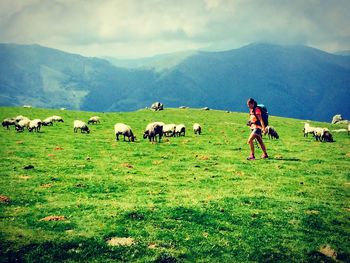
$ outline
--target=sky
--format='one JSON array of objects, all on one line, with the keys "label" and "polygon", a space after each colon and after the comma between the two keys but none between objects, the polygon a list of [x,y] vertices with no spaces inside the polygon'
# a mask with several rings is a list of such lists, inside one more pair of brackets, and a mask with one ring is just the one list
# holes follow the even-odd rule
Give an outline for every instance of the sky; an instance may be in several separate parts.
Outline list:
[{"label": "sky", "polygon": [[219,51],[238,48],[251,43],[262,42],[286,45],[305,45],[329,52],[350,50],[350,0],[15,0],[0,0],[0,43],[37,44],[85,56],[127,58],[139,58],[168,53],[191,50]]}]

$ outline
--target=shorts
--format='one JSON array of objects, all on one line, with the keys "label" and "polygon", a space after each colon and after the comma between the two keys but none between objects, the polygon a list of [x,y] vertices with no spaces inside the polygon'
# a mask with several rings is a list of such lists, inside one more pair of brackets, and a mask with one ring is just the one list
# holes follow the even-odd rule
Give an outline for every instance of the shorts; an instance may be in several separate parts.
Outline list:
[{"label": "shorts", "polygon": [[262,134],[262,130],[259,128],[256,128],[252,129],[252,132],[253,134],[261,136]]}]

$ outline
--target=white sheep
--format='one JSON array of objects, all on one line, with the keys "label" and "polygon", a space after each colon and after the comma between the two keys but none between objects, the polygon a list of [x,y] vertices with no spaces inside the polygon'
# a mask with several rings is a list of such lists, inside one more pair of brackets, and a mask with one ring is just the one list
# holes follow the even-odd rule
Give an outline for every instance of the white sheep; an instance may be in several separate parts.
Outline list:
[{"label": "white sheep", "polygon": [[45,126],[52,126],[53,124],[53,118],[51,117],[49,117],[47,118],[42,121],[42,125]]},{"label": "white sheep", "polygon": [[42,121],[39,119],[33,119],[35,120],[31,120],[28,125],[28,129],[30,133],[31,132],[34,130],[37,132],[39,132],[42,124]]},{"label": "white sheep", "polygon": [[348,136],[350,133],[350,123],[348,123],[347,132],[348,130]]},{"label": "white sheep", "polygon": [[119,141],[119,135],[123,135],[124,136],[124,140],[125,142],[125,137],[128,137],[129,141],[130,143],[130,141],[134,142],[136,138],[133,133],[131,127],[125,124],[121,123],[116,123],[114,127],[115,134],[116,136],[116,140]]},{"label": "white sheep", "polygon": [[24,128],[28,128],[29,127],[30,119],[26,118],[21,119],[18,123],[17,121],[17,124],[15,125],[17,132],[25,131],[24,130]]},{"label": "white sheep", "polygon": [[15,127],[16,123],[16,120],[13,118],[5,118],[2,122],[2,126],[7,128],[8,130],[9,128],[9,126],[14,125]]},{"label": "white sheep", "polygon": [[306,137],[309,135],[307,134],[311,134],[315,135],[315,127],[310,126],[310,124],[309,123],[305,123],[304,126],[303,133],[304,131],[304,137]]},{"label": "white sheep", "polygon": [[200,135],[202,130],[201,126],[199,125],[201,124],[195,123],[194,122],[193,127],[194,134],[196,134]]},{"label": "white sheep", "polygon": [[61,116],[55,116],[55,115],[51,117],[53,122],[64,122],[64,121]]},{"label": "white sheep", "polygon": [[186,128],[184,124],[178,124],[180,125],[176,125],[176,130],[175,132],[177,136],[185,136],[185,134]]},{"label": "white sheep", "polygon": [[167,124],[163,125],[163,134],[166,136],[174,136],[175,138],[176,125],[174,124]]},{"label": "white sheep", "polygon": [[91,117],[88,121],[88,124],[95,124],[100,123],[100,117],[96,116]]},{"label": "white sheep", "polygon": [[156,137],[158,134],[159,139],[157,140],[160,142],[161,138],[163,135],[163,127],[162,123],[158,122],[152,122],[154,123],[150,123],[147,125],[143,135],[144,140],[145,139],[148,137],[150,142],[153,141],[157,141]]},{"label": "white sheep", "polygon": [[79,128],[81,131],[81,133],[86,132],[86,133],[90,133],[90,131],[86,123],[82,121],[78,120],[75,120],[73,124],[74,126],[74,131],[76,134]]}]

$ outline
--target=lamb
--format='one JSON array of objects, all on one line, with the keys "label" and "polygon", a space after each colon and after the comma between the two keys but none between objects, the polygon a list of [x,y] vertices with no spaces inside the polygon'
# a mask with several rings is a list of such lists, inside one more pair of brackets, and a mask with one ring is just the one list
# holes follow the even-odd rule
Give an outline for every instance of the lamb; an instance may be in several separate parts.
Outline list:
[{"label": "lamb", "polygon": [[45,119],[42,121],[42,126],[52,126],[53,125],[53,121],[52,117],[49,117]]},{"label": "lamb", "polygon": [[19,132],[25,131],[24,130],[24,128],[29,128],[30,119],[26,118],[21,119],[18,123],[17,121],[17,124],[15,126],[15,127],[18,133]]},{"label": "lamb", "polygon": [[88,124],[95,124],[100,123],[100,117],[96,116],[91,117],[88,121]]},{"label": "lamb", "polygon": [[321,141],[322,136],[324,131],[324,129],[319,127],[315,127],[314,129],[314,133],[316,141]]},{"label": "lamb", "polygon": [[81,133],[86,132],[86,133],[90,133],[90,131],[86,123],[82,121],[78,120],[75,120],[74,123],[74,133],[77,133],[78,129],[82,130],[81,131]]},{"label": "lamb", "polygon": [[31,120],[28,125],[28,129],[30,133],[31,132],[34,130],[37,132],[39,132],[42,124],[42,121],[39,119],[33,119],[35,120]]},{"label": "lamb", "polygon": [[9,128],[9,126],[14,125],[15,127],[16,123],[16,122],[14,118],[5,118],[2,123],[2,126],[7,128],[8,130]]},{"label": "lamb", "polygon": [[161,138],[163,135],[163,125],[160,124],[162,123],[154,122],[147,125],[143,135],[144,140],[145,139],[148,137],[150,142],[153,141],[157,141],[156,137],[158,134],[159,139],[158,140],[160,143]]},{"label": "lamb", "polygon": [[63,117],[57,116],[55,116],[55,115],[51,117],[53,122],[62,122],[63,124],[64,120],[61,118]]},{"label": "lamb", "polygon": [[310,124],[309,123],[305,123],[304,126],[303,133],[304,131],[304,137],[306,137],[309,135],[307,134],[311,134],[315,135],[315,127],[310,126]]},{"label": "lamb", "polygon": [[175,138],[175,134],[176,126],[175,124],[165,124],[167,125],[163,125],[163,134],[166,136],[170,136],[168,137],[174,136]]},{"label": "lamb", "polygon": [[119,135],[123,135],[124,136],[124,140],[125,142],[125,137],[128,137],[129,141],[130,143],[130,141],[134,142],[136,138],[133,133],[131,127],[127,125],[122,123],[116,123],[114,127],[116,138],[117,141],[119,141]]},{"label": "lamb", "polygon": [[197,132],[200,136],[201,132],[202,128],[201,128],[200,124],[196,123],[195,124],[194,122],[193,127],[194,134],[197,134]]},{"label": "lamb", "polygon": [[184,124],[178,124],[180,125],[176,125],[176,130],[175,132],[177,136],[185,136],[185,133],[186,129]]},{"label": "lamb", "polygon": [[271,126],[267,126],[265,131],[264,134],[265,135],[267,134],[269,139],[273,138],[278,139],[279,139],[279,136],[277,132],[274,127]]}]

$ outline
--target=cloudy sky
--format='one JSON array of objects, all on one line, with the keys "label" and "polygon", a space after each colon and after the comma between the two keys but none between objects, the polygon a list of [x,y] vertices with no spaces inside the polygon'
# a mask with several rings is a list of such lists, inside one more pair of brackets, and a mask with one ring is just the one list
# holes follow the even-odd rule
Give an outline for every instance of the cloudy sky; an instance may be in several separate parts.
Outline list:
[{"label": "cloudy sky", "polygon": [[224,50],[237,48],[253,42],[265,42],[281,44],[300,44],[314,47],[331,52],[350,49],[350,0],[179,0],[175,1],[171,0],[0,0],[0,43],[38,44],[88,56],[109,56],[123,58],[132,58],[143,57],[186,50]]}]

